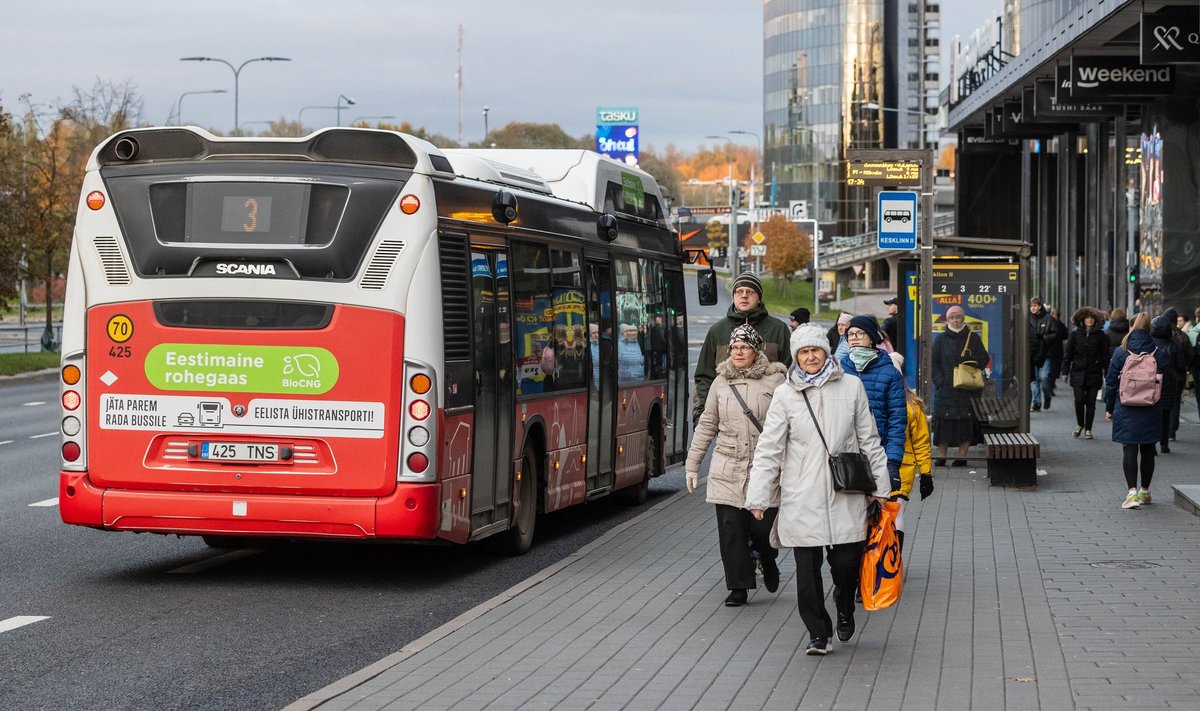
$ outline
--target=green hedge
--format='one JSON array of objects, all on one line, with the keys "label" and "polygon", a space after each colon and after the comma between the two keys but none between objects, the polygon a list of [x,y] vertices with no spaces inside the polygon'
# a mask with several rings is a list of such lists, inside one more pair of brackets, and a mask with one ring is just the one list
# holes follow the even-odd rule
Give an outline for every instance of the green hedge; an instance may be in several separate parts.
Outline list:
[{"label": "green hedge", "polygon": [[0,375],[7,376],[50,368],[57,368],[61,362],[59,353],[41,352],[31,352],[29,353],[8,353],[0,354]]}]

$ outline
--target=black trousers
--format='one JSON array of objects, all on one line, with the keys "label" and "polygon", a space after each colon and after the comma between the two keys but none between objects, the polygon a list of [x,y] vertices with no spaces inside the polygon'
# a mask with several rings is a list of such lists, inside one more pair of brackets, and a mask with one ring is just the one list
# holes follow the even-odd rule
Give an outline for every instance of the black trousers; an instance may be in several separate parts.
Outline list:
[{"label": "black trousers", "polygon": [[728,590],[747,590],[756,588],[755,567],[747,544],[748,538],[762,561],[775,561],[778,552],[769,543],[770,532],[778,512],[778,507],[765,510],[763,520],[758,522],[747,509],[716,503],[716,513],[720,551]]},{"label": "black trousers", "polygon": [[839,611],[853,611],[855,591],[858,585],[861,560],[865,547],[865,541],[830,546],[798,547],[793,549],[796,566],[797,600],[799,614],[811,637],[832,637],[834,630],[832,620],[825,606],[821,568],[823,556],[827,556],[836,593],[835,604]]},{"label": "black trousers", "polygon": [[1077,426],[1090,431],[1093,425],[1096,406],[1096,398],[1099,388],[1095,387],[1073,386]]},{"label": "black trousers", "polygon": [[[1123,469],[1128,488],[1133,489],[1138,487],[1138,477],[1140,469],[1142,488],[1148,488],[1154,472],[1156,451],[1154,444],[1123,444]],[[1140,455],[1140,468],[1139,465],[1139,453]]]}]

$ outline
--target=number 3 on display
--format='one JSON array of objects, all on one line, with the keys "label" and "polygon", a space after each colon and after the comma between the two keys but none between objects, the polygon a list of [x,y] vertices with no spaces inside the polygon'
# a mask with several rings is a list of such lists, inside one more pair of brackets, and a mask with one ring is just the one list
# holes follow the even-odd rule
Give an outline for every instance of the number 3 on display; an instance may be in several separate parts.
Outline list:
[{"label": "number 3 on display", "polygon": [[253,198],[247,198],[243,204],[243,207],[247,208],[247,222],[244,222],[242,226],[244,232],[249,233],[255,232],[257,223],[258,205],[257,199]]}]

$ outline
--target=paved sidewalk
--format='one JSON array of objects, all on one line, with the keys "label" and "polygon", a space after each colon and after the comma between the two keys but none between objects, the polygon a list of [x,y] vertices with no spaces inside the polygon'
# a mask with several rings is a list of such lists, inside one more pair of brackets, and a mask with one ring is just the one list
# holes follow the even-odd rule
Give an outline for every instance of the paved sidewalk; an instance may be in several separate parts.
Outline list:
[{"label": "paved sidewalk", "polygon": [[984,468],[943,468],[937,472],[935,495],[909,505],[905,587],[902,601],[889,611],[857,613],[858,633],[825,658],[804,656],[807,635],[796,613],[793,559],[781,555],[784,581],[777,595],[755,590],[746,608],[723,608],[724,589],[712,508],[700,494],[677,494],[543,573],[370,667],[293,704],[288,710],[311,709],[758,709],[1063,709],[1198,708],[1200,698],[1200,519],[1172,503],[1171,484],[1200,484],[1200,431],[1191,402],[1172,454],[1160,456],[1152,488],[1156,503],[1136,511],[1119,508],[1125,492],[1119,451],[1100,410],[1093,441],[1072,438],[1073,412],[1069,397],[1054,400],[1054,410],[1032,415],[1033,431],[1044,444],[1037,490],[990,488]]}]

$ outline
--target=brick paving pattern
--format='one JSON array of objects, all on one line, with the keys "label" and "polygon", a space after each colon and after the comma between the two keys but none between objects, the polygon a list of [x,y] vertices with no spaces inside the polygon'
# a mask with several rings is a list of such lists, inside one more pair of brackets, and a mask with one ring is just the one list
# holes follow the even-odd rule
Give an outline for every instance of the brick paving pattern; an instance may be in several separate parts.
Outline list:
[{"label": "brick paving pattern", "polygon": [[357,675],[299,701],[288,709],[354,710],[399,709],[1067,709],[1200,708],[1200,519],[1173,503],[1171,484],[1200,484],[1200,433],[1190,401],[1173,453],[1160,456],[1152,488],[1156,503],[1135,511],[1119,508],[1125,492],[1120,453],[1100,412],[1093,441],[1072,438],[1071,397],[1057,398],[1053,410],[1032,415],[1032,428],[1043,444],[1037,490],[989,487],[985,465],[938,469],[934,497],[909,504],[904,595],[897,607],[877,613],[857,612],[858,633],[825,657],[805,656],[806,633],[796,611],[792,558],[782,553],[783,583],[777,595],[755,590],[747,607],[726,609],[713,512],[700,493],[675,495],[604,537],[505,601],[450,625]]}]

